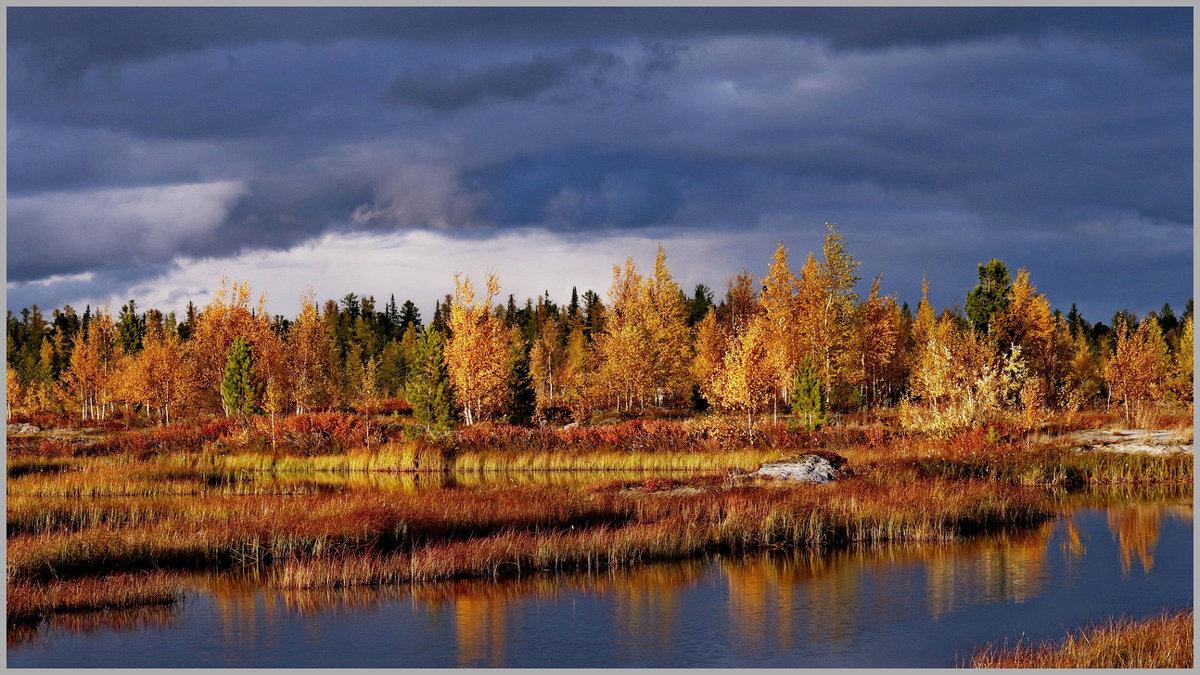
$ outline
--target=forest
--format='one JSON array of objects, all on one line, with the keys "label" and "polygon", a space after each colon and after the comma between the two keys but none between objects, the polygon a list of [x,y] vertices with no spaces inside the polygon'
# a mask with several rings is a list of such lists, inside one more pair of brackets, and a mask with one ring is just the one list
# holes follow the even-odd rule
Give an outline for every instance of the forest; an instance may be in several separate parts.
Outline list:
[{"label": "forest", "polygon": [[430,434],[480,422],[562,425],[638,415],[673,418],[715,413],[741,416],[748,434],[764,419],[812,430],[844,413],[884,412],[904,429],[941,436],[1000,424],[1034,428],[1051,417],[1100,408],[1118,412],[1128,423],[1146,427],[1163,411],[1192,409],[1193,300],[1178,317],[1168,303],[1142,317],[1121,310],[1107,323],[1086,321],[1073,306],[1066,314],[1052,308],[1023,268],[1013,273],[996,258],[979,265],[979,284],[967,292],[964,306],[936,310],[927,299],[928,283],[915,309],[880,290],[883,277],[875,275],[865,299],[855,292],[861,268],[834,225],[828,225],[822,251],[807,254],[797,275],[781,241],[763,279],[744,271],[731,279],[719,303],[712,289],[700,283],[689,296],[675,282],[660,244],[652,271],[638,271],[631,258],[617,267],[605,300],[591,289],[560,305],[545,294],[519,305],[491,275],[479,290],[469,278],[454,275],[454,292],[437,301],[433,318],[425,322],[411,299],[398,306],[394,294],[380,311],[373,296],[350,294],[318,304],[314,291],[305,292],[297,317],[268,316],[264,294],[255,303],[248,283],[226,280],[202,309],[189,302],[183,317],[127,302],[114,317],[110,308],[54,309],[48,318],[37,305],[7,316],[7,419],[67,425],[119,420],[126,428],[215,416],[283,416],[315,412],[408,413]]}]

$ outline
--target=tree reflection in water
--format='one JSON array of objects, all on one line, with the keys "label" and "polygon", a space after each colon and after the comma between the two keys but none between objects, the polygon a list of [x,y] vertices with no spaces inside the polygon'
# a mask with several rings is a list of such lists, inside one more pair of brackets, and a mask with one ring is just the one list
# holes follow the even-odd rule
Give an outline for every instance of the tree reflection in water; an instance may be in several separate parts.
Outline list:
[{"label": "tree reflection in water", "polygon": [[[585,641],[607,660],[613,652],[632,663],[660,663],[665,656],[689,649],[720,649],[736,661],[753,663],[765,653],[798,654],[817,644],[837,658],[854,659],[870,630],[899,630],[915,621],[936,621],[968,606],[1026,602],[1083,578],[1102,566],[1128,579],[1136,559],[1146,577],[1154,570],[1165,521],[1178,521],[1190,529],[1193,515],[1190,492],[1161,501],[1112,501],[1089,494],[1064,500],[1064,518],[1033,529],[983,536],[963,542],[892,545],[766,553],[747,556],[732,554],[591,573],[539,574],[498,581],[483,580],[326,590],[283,590],[271,586],[272,569],[258,574],[193,574],[187,583],[195,590],[185,605],[211,608],[212,634],[224,655],[249,653],[281,642],[284,632],[304,634],[306,644],[321,644],[325,630],[342,620],[359,621],[362,611],[411,603],[414,622],[402,618],[396,627],[416,635],[437,627],[451,666],[500,667],[521,661],[518,644],[558,638],[558,633],[535,634],[542,628],[531,620],[538,606],[574,639]],[[8,629],[10,652],[59,632],[132,631],[154,625],[168,629],[183,610],[177,605],[126,612],[105,612],[60,616],[37,627]],[[574,622],[569,609],[576,600],[590,603],[592,626]],[[1102,534],[1106,521],[1112,543]]]}]

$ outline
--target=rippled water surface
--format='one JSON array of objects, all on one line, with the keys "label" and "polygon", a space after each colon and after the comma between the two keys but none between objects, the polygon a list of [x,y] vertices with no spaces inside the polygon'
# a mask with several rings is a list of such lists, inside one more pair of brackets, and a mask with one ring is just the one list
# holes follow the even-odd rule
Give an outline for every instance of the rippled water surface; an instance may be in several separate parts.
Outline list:
[{"label": "rippled water surface", "polygon": [[176,607],[72,617],[32,631],[8,632],[9,667],[252,667],[256,666],[389,667],[700,667],[955,666],[983,642],[1021,637],[1059,638],[1066,628],[1124,613],[1140,616],[1187,607],[1193,603],[1193,512],[1190,498],[1112,504],[1110,500],[1073,500],[1064,507],[1064,517],[1031,531],[944,545],[876,547],[832,552],[779,553],[656,564],[612,573],[537,576],[498,582],[475,581],[334,592],[271,591],[249,577],[196,577],[196,591]]}]

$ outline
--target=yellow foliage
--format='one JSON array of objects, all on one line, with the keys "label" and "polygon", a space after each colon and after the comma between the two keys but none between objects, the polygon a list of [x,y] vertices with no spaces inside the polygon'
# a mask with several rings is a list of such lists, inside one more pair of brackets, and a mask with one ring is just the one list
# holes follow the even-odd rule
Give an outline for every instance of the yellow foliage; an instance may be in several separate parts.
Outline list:
[{"label": "yellow foliage", "polygon": [[495,274],[487,276],[487,294],[482,301],[476,302],[470,278],[462,279],[456,273],[455,280],[456,291],[451,308],[449,324],[452,336],[445,349],[445,359],[455,390],[456,400],[462,407],[464,421],[469,425],[477,421],[488,419],[500,412],[507,400],[508,382],[511,372],[508,338],[504,323],[491,312],[492,302],[499,292],[500,286]]}]

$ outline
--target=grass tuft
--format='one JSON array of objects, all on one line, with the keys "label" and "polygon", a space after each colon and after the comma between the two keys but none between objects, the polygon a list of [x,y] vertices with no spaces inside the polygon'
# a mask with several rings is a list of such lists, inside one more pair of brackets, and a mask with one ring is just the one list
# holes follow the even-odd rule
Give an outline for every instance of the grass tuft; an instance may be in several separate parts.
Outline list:
[{"label": "grass tuft", "polygon": [[989,644],[979,649],[972,658],[971,667],[1002,668],[1191,668],[1193,664],[1193,610],[1189,608],[1174,614],[1164,613],[1139,621],[1129,617],[1116,618],[1100,625],[1092,624],[1069,634],[1059,642],[1024,643],[1020,640],[1012,648],[1002,644]]}]

